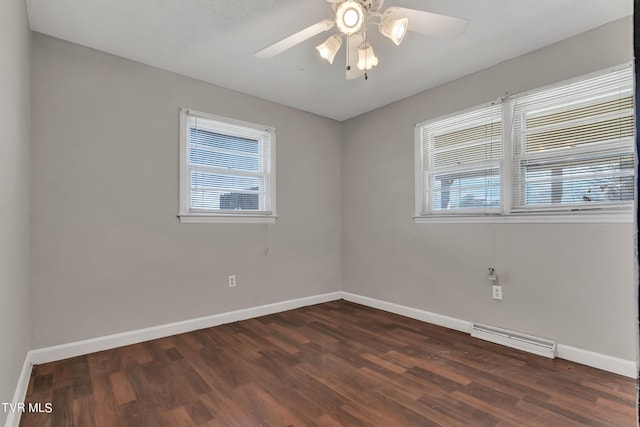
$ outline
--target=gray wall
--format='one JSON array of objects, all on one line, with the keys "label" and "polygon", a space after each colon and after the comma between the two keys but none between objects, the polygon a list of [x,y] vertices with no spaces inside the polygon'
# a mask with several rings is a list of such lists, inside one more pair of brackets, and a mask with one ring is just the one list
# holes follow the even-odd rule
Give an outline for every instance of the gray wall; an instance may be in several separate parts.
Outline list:
[{"label": "gray wall", "polygon": [[[553,339],[568,345],[631,360],[636,358],[633,224],[566,225],[546,224],[414,224],[413,125],[418,122],[489,101],[509,92],[513,93],[631,61],[631,19],[625,19],[342,123],[342,124],[35,33],[32,40],[33,142],[32,296],[34,348],[48,346],[340,289],[463,319],[497,325]],[[272,225],[180,224],[175,216],[178,208],[178,106],[277,127],[278,224]],[[486,267],[495,265],[505,290],[503,302],[492,301]],[[228,290],[225,278],[236,273],[239,286]]]},{"label": "gray wall", "polygon": [[[33,188],[32,293],[34,349],[264,304],[341,290],[341,168],[340,123],[35,33],[33,37]],[[277,224],[180,224],[176,216],[178,209],[178,110],[180,106],[277,128]],[[228,289],[226,276],[237,274],[237,288]]]},{"label": "gray wall", "polygon": [[[412,219],[414,212],[414,151],[413,128],[416,123],[493,100],[508,92],[515,93],[632,61],[632,20],[627,18],[401,101],[343,123],[343,244],[343,288],[348,291],[470,321],[487,323],[557,340],[563,344],[636,361],[636,347],[633,224],[415,224]],[[490,266],[495,266],[503,286],[504,301],[493,302],[486,269]]]},{"label": "gray wall", "polygon": [[[29,344],[29,252],[30,174],[29,158],[30,153],[30,37],[25,2],[21,0],[5,0],[0,3],[0,83],[0,324],[2,330],[2,344],[0,348],[0,402],[11,402]],[[0,425],[4,424],[6,414],[0,410]]]}]

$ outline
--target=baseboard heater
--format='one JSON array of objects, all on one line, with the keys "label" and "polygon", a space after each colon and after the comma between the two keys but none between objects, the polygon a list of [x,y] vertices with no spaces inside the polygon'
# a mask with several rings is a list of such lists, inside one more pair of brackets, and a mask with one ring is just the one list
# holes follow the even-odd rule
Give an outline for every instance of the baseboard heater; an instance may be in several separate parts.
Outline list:
[{"label": "baseboard heater", "polygon": [[478,324],[474,324],[471,331],[471,336],[477,338],[524,351],[550,358],[555,358],[556,352],[556,342],[549,340],[520,333],[492,326]]}]

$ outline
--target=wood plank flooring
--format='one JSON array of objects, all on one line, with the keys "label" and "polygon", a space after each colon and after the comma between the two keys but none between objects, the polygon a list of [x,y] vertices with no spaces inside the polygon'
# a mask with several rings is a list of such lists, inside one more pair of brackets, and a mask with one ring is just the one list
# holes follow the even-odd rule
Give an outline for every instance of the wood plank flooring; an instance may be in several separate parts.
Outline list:
[{"label": "wood plank flooring", "polygon": [[37,366],[33,370],[26,403],[52,403],[53,413],[24,413],[20,426],[154,426],[486,426],[636,426],[636,381],[562,360],[551,360],[481,341],[465,334],[344,301],[336,301]]}]

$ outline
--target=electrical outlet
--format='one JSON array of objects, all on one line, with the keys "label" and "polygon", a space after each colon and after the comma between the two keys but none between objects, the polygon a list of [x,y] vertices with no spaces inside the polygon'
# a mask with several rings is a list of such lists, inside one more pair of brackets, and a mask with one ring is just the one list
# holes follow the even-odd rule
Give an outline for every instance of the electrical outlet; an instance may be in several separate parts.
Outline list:
[{"label": "electrical outlet", "polygon": [[229,276],[228,277],[228,287],[235,287],[236,285],[236,277],[235,275],[231,275]]},{"label": "electrical outlet", "polygon": [[498,285],[494,285],[492,288],[492,295],[494,300],[502,300],[502,287]]}]

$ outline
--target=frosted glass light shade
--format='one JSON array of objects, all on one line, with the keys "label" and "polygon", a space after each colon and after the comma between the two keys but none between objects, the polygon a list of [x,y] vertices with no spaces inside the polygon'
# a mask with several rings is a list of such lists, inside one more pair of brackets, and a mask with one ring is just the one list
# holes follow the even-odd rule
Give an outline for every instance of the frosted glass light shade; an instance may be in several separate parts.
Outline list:
[{"label": "frosted glass light shade", "polygon": [[321,57],[327,60],[331,65],[334,59],[342,44],[342,40],[340,36],[334,34],[328,38],[325,42],[320,45],[316,47]]},{"label": "frosted glass light shade", "polygon": [[400,19],[388,19],[383,21],[380,25],[379,30],[381,34],[390,39],[397,45],[400,45],[404,38],[406,34],[408,26],[408,18],[402,18]]},{"label": "frosted glass light shade", "polygon": [[360,70],[369,70],[378,64],[378,58],[376,57],[372,47],[369,42],[365,42],[359,47],[358,52],[358,58],[357,68]]},{"label": "frosted glass light shade", "polygon": [[337,7],[336,14],[336,24],[339,31],[347,35],[351,35],[361,30],[364,24],[365,18],[364,10],[362,4],[353,0],[346,0]]}]

